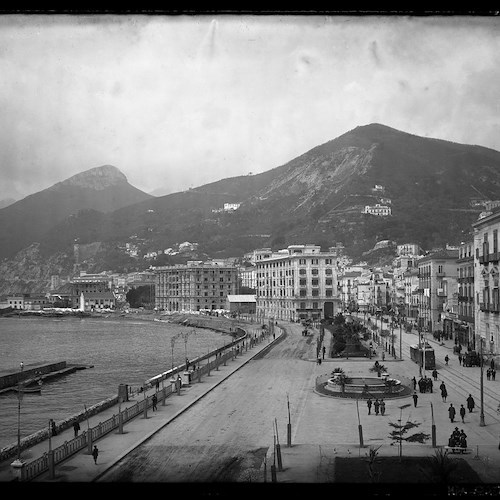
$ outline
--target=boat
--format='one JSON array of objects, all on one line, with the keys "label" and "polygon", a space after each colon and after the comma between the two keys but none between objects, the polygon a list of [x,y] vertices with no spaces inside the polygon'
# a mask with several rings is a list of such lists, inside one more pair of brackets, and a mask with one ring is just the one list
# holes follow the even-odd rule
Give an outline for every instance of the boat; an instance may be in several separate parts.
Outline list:
[{"label": "boat", "polygon": [[12,387],[12,388],[15,392],[24,393],[41,393],[41,386],[37,386],[35,387]]}]

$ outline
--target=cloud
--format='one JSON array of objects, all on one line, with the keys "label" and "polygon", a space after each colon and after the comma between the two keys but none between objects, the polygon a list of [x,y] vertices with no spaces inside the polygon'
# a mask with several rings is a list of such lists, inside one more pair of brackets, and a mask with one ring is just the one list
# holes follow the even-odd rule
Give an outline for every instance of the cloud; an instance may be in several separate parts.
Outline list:
[{"label": "cloud", "polygon": [[165,183],[177,190],[232,176],[265,171],[275,167],[359,125],[377,122],[411,133],[468,143],[472,142],[500,150],[499,115],[500,38],[497,19],[412,18],[408,16],[129,16],[0,16],[0,132],[3,144],[0,153],[1,177],[10,181],[0,185],[0,200],[14,187],[25,194],[43,189],[70,176],[99,165],[111,164],[123,171],[131,183],[148,192]]}]

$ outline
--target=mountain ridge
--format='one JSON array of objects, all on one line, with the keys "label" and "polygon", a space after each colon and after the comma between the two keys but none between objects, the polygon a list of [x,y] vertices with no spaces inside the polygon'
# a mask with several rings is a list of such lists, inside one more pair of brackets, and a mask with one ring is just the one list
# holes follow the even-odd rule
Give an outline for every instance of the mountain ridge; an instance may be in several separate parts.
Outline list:
[{"label": "mountain ridge", "polygon": [[[144,252],[169,248],[183,241],[198,242],[200,255],[213,257],[240,256],[256,248],[269,247],[277,249],[296,243],[317,243],[325,249],[341,242],[355,260],[374,247],[378,240],[391,240],[397,243],[414,242],[426,249],[458,243],[470,236],[471,225],[477,218],[485,201],[500,199],[500,152],[481,146],[463,144],[406,133],[381,124],[369,124],[357,127],[336,138],[319,145],[284,164],[262,173],[231,177],[179,192],[157,197],[150,196],[108,212],[98,212],[95,206],[83,209],[60,220],[39,236],[41,258],[48,258],[59,251],[71,253],[75,240],[81,244],[102,243],[100,253],[84,264],[90,272],[100,272],[117,261],[131,267],[170,262],[166,257],[151,261],[140,260]],[[383,202],[392,208],[391,217],[379,217],[363,213],[365,206]],[[139,242],[139,258],[135,260],[124,255],[125,243]],[[238,203],[239,209],[229,212],[223,211],[224,203]]]}]

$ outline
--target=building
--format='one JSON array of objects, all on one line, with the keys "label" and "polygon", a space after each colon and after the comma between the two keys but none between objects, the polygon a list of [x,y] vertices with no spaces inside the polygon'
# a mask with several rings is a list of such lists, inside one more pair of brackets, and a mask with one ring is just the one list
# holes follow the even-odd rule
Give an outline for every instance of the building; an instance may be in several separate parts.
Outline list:
[{"label": "building", "polygon": [[236,295],[238,284],[238,270],[237,266],[218,265],[210,261],[205,262],[199,261],[188,261],[186,265],[160,266],[154,269],[156,277],[155,290],[155,305],[157,309],[172,312],[226,309],[227,295]]},{"label": "building", "polygon": [[92,311],[104,309],[114,309],[116,306],[116,299],[112,291],[105,291],[101,292],[82,292],[83,296],[84,311]]},{"label": "building", "polygon": [[458,294],[457,268],[458,250],[451,250],[447,249],[437,251],[421,258],[417,263],[419,273],[418,326],[424,331],[432,332],[435,331],[443,331],[443,312],[445,312],[444,304],[452,301],[454,294]]},{"label": "building", "polygon": [[332,247],[329,252],[321,252],[321,246],[307,244],[305,245],[291,245],[280,251],[271,253],[264,251],[269,257],[256,259],[257,283],[256,305],[257,315],[260,319],[271,318],[292,321],[303,319],[319,320],[323,318],[331,318],[341,310],[341,302],[337,292],[337,278],[336,253]]},{"label": "building", "polygon": [[349,271],[347,270],[338,277],[338,287],[339,297],[341,301],[343,312],[347,309],[354,311],[358,310],[360,307],[358,295],[358,280],[362,274],[361,271]]},{"label": "building", "polygon": [[483,353],[487,353],[493,356],[498,356],[500,337],[500,308],[499,285],[499,264],[500,256],[498,234],[500,227],[500,210],[483,213],[477,221],[472,225],[474,232],[474,287],[475,299],[474,322],[475,326],[474,333],[474,350],[483,349]]},{"label": "building", "polygon": [[392,215],[392,208],[386,205],[374,204],[376,205],[366,205],[362,213],[378,216],[388,216]]},{"label": "building", "polygon": [[405,316],[410,320],[416,321],[418,317],[419,293],[419,274],[418,267],[407,268],[404,274],[405,302],[404,316]]},{"label": "building", "polygon": [[91,293],[102,293],[110,291],[110,278],[105,274],[88,274],[82,271],[79,276],[75,277],[71,280],[72,290],[72,307],[77,308],[80,306],[80,298],[82,291],[85,295]]},{"label": "building", "polygon": [[255,295],[243,294],[245,295],[228,295],[227,300],[226,309],[232,314],[255,314],[256,310],[256,299]]},{"label": "building", "polygon": [[423,252],[419,245],[414,243],[405,243],[407,244],[403,244],[397,245],[397,252],[398,256],[417,256],[423,254]]},{"label": "building", "polygon": [[24,309],[24,305],[25,295],[23,294],[18,294],[20,295],[7,296],[8,307],[15,309],[23,310]]},{"label": "building", "polygon": [[240,206],[242,204],[238,203],[224,203],[223,210],[226,211],[232,211],[237,210]]},{"label": "building", "polygon": [[38,294],[30,294],[24,297],[24,309],[27,310],[39,311],[46,307],[50,307],[51,305],[49,298],[44,295]]}]

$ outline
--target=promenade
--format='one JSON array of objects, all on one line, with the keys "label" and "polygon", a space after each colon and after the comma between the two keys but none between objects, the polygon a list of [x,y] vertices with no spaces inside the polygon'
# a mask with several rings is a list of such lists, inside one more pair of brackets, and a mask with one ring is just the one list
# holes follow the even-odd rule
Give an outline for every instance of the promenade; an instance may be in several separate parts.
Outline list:
[{"label": "promenade", "polygon": [[[439,378],[433,393],[419,394],[418,406],[414,407],[411,396],[389,399],[385,416],[368,415],[365,402],[322,395],[315,390],[315,381],[340,366],[350,375],[366,375],[374,360],[382,358],[382,348],[378,346],[376,359],[324,359],[322,364],[316,364],[316,349],[319,333],[316,328],[308,338],[302,335],[302,325],[280,321],[275,340],[270,336],[196,383],[182,388],[181,395],[173,394],[154,413],[149,408],[147,418],[140,414],[125,425],[123,434],[113,431],[97,441],[99,456],[96,464],[85,449],[57,466],[52,480],[45,472],[33,481],[51,483],[141,481],[183,482],[211,480],[210,467],[225,453],[236,455],[244,449],[263,450],[264,458],[241,473],[237,481],[271,482],[270,465],[276,462],[272,424],[277,415],[281,445],[282,468],[276,472],[276,483],[326,483],[335,481],[335,461],[337,457],[366,456],[370,447],[377,447],[380,456],[398,456],[398,447],[388,438],[390,421],[396,421],[403,410],[403,418],[418,421],[422,432],[430,433],[432,423],[436,426],[437,447],[444,446],[454,426],[465,429],[471,454],[456,456],[465,459],[485,483],[500,483],[500,420],[496,410],[500,399],[500,381],[484,381],[484,404],[485,426],[479,426],[479,407],[480,367],[461,367],[453,350],[454,341],[445,341],[443,345],[428,338],[435,351]],[[399,343],[396,344],[396,358],[385,353],[384,363],[391,376],[409,385],[412,377],[419,377],[417,365],[409,359],[409,346],[417,341],[416,333],[401,332],[403,360],[399,359]],[[476,400],[476,409],[462,421],[459,417],[451,424],[446,410],[451,402],[458,409],[470,391]],[[435,453],[430,440],[424,444],[403,444],[403,456],[431,456]],[[23,453],[23,459],[36,458],[48,450],[48,442],[42,442]],[[118,412],[117,408],[111,408],[90,418],[90,427]],[[0,464],[0,481],[11,481],[13,477],[9,461]],[[291,447],[287,446],[286,409],[287,399],[291,402]],[[52,448],[74,437],[70,428],[52,439]],[[442,379],[448,387],[448,402],[443,402],[437,388]],[[363,426],[364,448],[359,445],[358,422]],[[444,358],[447,353],[450,358],[449,366],[445,366]],[[326,331],[325,344],[331,338]]]}]

